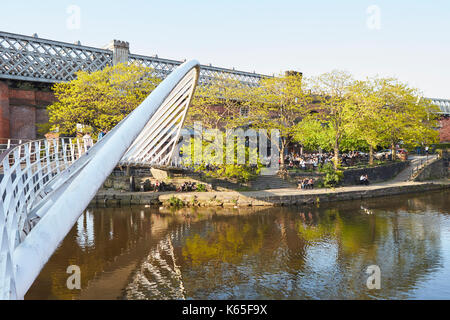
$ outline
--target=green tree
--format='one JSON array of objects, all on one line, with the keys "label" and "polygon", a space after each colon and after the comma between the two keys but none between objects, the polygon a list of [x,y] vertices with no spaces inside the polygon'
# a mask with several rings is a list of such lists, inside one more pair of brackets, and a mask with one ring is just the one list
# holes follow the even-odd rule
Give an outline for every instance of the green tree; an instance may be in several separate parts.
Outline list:
[{"label": "green tree", "polygon": [[387,129],[387,124],[383,115],[383,102],[379,94],[383,84],[388,79],[374,78],[372,79],[367,79],[364,81],[356,81],[350,88],[351,95],[356,107],[356,115],[350,129],[352,135],[364,141],[369,147],[369,164],[372,165],[374,158],[373,154],[375,149],[379,146],[383,144],[383,134]]},{"label": "green tree", "polygon": [[233,119],[240,119],[242,108],[246,108],[243,102],[247,100],[248,92],[252,88],[243,86],[239,81],[225,77],[221,77],[213,80],[207,84],[199,85],[197,88],[186,120],[186,124],[191,125],[196,121],[200,121],[203,127],[208,128],[216,129],[228,126],[233,126]]},{"label": "green tree", "polygon": [[370,99],[376,107],[372,119],[379,118],[375,122],[375,131],[384,144],[390,146],[392,150],[392,159],[395,160],[397,144],[414,145],[422,142],[431,143],[437,141],[438,137],[438,132],[434,129],[437,125],[436,117],[437,107],[432,105],[428,99],[420,99],[421,94],[417,89],[412,88],[396,79],[389,78],[387,79],[378,79],[375,83],[375,98]]},{"label": "green tree", "polygon": [[321,108],[320,112],[316,114],[316,118],[323,123],[326,123],[333,139],[332,144],[334,152],[334,168],[337,169],[339,165],[339,153],[342,140],[349,134],[351,126],[355,116],[355,107],[350,98],[350,88],[354,81],[352,77],[348,72],[335,70],[334,71],[312,78],[312,91],[320,102]]},{"label": "green tree", "polygon": [[[183,161],[184,165],[193,167],[195,171],[205,172],[209,176],[217,178],[224,178],[236,180],[240,182],[246,182],[257,177],[260,172],[261,165],[256,148],[251,148],[245,145],[244,141],[240,141],[235,137],[231,140],[232,144],[226,140],[227,134],[216,129],[208,134],[203,133],[201,142],[192,137],[182,145],[181,150],[183,157]],[[206,171],[209,164],[215,170]],[[233,159],[230,161],[228,153],[229,151]]]},{"label": "green tree", "polygon": [[80,124],[91,127],[95,133],[103,129],[110,130],[145,100],[145,99],[156,87],[160,83],[160,79],[153,75],[152,69],[135,65],[118,64],[112,67],[107,67],[100,71],[90,73],[83,71],[78,71],[76,79],[66,83],[55,84],[53,88],[57,101],[48,107],[49,113],[49,121],[52,126],[52,130],[59,128],[59,132],[66,134],[76,134],[76,125]]},{"label": "green tree", "polygon": [[324,150],[331,150],[333,146],[333,133],[325,122],[319,121],[316,114],[313,114],[306,117],[296,125],[295,129],[294,140],[302,144],[306,148],[310,150],[316,150],[320,148]]},{"label": "green tree", "polygon": [[280,141],[278,148],[281,156],[280,161],[281,167],[284,168],[284,152],[293,141],[296,131],[296,124],[310,112],[311,106],[312,98],[308,91],[304,89],[304,81],[301,74],[294,74],[290,73],[279,77],[267,78],[260,80],[260,86],[251,91],[247,104],[249,107],[249,117],[243,121],[250,122],[253,128],[269,129],[275,129],[279,130],[280,136]]}]

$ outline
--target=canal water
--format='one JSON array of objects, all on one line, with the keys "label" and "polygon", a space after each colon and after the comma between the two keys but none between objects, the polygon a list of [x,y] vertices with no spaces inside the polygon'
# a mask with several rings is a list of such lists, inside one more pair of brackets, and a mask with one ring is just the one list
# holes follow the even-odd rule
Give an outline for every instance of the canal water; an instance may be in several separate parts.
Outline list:
[{"label": "canal water", "polygon": [[[42,271],[25,298],[30,299],[450,299],[450,198],[447,191],[357,201],[338,202],[305,207],[278,208],[218,209],[213,208],[183,209],[175,212],[167,209],[136,207],[114,208],[91,208],[83,214]],[[79,266],[81,289],[68,290],[67,281],[74,285],[72,274],[67,272],[68,266]],[[366,271],[380,269],[380,289],[373,288],[375,274]]]}]

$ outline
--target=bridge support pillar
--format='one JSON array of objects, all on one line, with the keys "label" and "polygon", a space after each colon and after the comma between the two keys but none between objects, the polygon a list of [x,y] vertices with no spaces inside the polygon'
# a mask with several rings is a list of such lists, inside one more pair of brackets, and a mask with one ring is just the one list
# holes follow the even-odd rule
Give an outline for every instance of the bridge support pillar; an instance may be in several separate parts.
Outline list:
[{"label": "bridge support pillar", "polygon": [[8,84],[2,81],[0,81],[0,144],[1,142],[1,138],[10,138],[10,115],[9,94],[9,89]]}]

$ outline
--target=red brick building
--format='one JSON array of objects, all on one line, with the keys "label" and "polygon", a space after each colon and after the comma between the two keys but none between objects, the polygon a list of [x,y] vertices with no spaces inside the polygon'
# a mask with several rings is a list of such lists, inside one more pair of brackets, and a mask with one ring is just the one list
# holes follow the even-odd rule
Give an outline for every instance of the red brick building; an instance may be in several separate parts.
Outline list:
[{"label": "red brick building", "polygon": [[55,101],[53,93],[47,88],[37,88],[30,85],[28,89],[21,83],[17,83],[9,81],[0,81],[0,138],[23,139],[36,139],[38,136],[38,128],[37,124],[43,124],[48,123],[47,106]]},{"label": "red brick building", "polygon": [[447,116],[443,116],[440,120],[440,130],[439,128],[440,134],[440,142],[443,143],[450,143],[450,118],[448,114]]},{"label": "red brick building", "polygon": [[431,100],[435,105],[439,106],[440,110],[439,115],[440,113],[439,125],[440,139],[440,143],[450,143],[450,100],[444,99],[431,99]]}]

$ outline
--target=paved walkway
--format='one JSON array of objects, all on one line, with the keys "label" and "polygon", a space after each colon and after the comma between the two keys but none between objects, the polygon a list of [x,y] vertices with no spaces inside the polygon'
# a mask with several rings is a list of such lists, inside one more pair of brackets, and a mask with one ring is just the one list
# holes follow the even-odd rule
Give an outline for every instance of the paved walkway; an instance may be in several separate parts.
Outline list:
[{"label": "paved walkway", "polygon": [[[330,189],[324,188],[309,190],[292,188],[276,189],[271,189],[256,191],[247,191],[239,192],[237,191],[221,192],[214,191],[203,194],[208,194],[208,196],[214,195],[235,194],[240,194],[249,197],[256,197],[266,195],[269,193],[276,196],[301,195],[317,195],[335,193],[343,192],[364,191],[384,189],[393,187],[416,186],[432,184],[446,185],[450,185],[450,178],[441,180],[421,182],[405,181],[391,181],[378,183],[367,186],[357,185],[341,187]],[[194,193],[198,195],[203,193]]]},{"label": "paved walkway", "polygon": [[202,193],[198,192],[184,193],[171,193],[158,196],[159,203],[168,204],[170,199],[175,197],[181,200],[187,205],[210,206],[233,206],[237,207],[246,206],[296,205],[345,200],[355,200],[360,199],[395,195],[418,192],[423,192],[450,188],[450,179],[445,180],[424,182],[387,182],[375,184],[367,186],[349,186],[332,189],[322,189],[306,190],[290,188],[282,189],[273,189],[257,191],[249,191],[239,192],[235,191],[225,192],[210,192]]},{"label": "paved walkway", "polygon": [[[205,206],[223,206],[227,205],[240,206],[294,205],[292,204],[312,203],[324,201],[349,200],[393,195],[417,192],[424,192],[433,190],[446,189],[450,188],[450,179],[445,179],[433,181],[420,182],[408,181],[412,173],[426,161],[426,157],[420,156],[412,157],[411,165],[390,181],[372,184],[367,186],[363,185],[356,185],[340,187],[332,189],[325,188],[309,190],[292,188],[270,189],[255,191],[222,191],[200,192],[165,192],[161,193],[147,192],[122,192],[118,194],[117,191],[107,190],[100,191],[95,199],[103,204],[107,200],[111,200],[123,204],[148,204],[167,203],[171,198],[175,197],[181,200],[188,205],[195,204]],[[431,161],[436,157],[429,157],[428,160]]]}]

